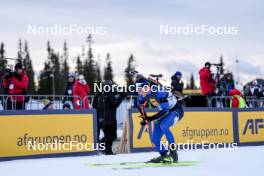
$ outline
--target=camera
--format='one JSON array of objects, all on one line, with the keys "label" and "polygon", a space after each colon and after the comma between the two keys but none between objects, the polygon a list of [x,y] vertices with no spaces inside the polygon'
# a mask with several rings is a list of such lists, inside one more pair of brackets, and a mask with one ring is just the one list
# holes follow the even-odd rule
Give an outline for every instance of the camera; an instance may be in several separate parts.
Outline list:
[{"label": "camera", "polygon": [[218,67],[222,67],[223,65],[223,63],[216,63],[218,64],[213,63],[210,65]]},{"label": "camera", "polygon": [[6,68],[4,71],[4,78],[7,79],[8,79],[14,76],[14,71],[10,68]]}]

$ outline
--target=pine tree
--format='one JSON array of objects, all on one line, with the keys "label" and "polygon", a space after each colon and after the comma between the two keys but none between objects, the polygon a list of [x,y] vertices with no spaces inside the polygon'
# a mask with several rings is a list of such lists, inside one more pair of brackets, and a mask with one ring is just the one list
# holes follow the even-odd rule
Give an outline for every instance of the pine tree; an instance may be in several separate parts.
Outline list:
[{"label": "pine tree", "polygon": [[47,60],[44,64],[44,69],[41,71],[39,79],[39,83],[38,86],[39,84],[38,94],[45,95],[51,95],[53,91],[52,90],[52,81],[53,83],[52,78],[53,80],[52,76],[52,72],[51,63],[48,61]]},{"label": "pine tree", "polygon": [[195,83],[193,72],[190,77],[190,82],[188,86],[190,86],[188,88],[193,90],[196,89],[197,89]]},{"label": "pine tree", "polygon": [[127,86],[135,84],[134,83],[133,76],[127,72],[135,70],[135,66],[134,64],[135,60],[133,54],[131,54],[128,60],[128,64],[126,69],[125,70],[125,79]]},{"label": "pine tree", "polygon": [[224,66],[223,55],[221,55],[220,58],[220,74],[224,74]]},{"label": "pine tree", "polygon": [[23,63],[23,49],[21,48],[23,48],[21,39],[19,39],[18,47],[17,58],[17,62],[22,63]]},{"label": "pine tree", "polygon": [[92,87],[92,85],[95,81],[96,77],[95,62],[94,62],[93,58],[87,58],[84,63],[83,68],[83,74],[86,79],[87,82],[90,87]]},{"label": "pine tree", "polygon": [[88,44],[88,57],[89,59],[93,58],[92,47],[91,45],[93,41],[92,36],[93,35],[89,34],[86,40],[86,41]]},{"label": "pine tree", "polygon": [[55,93],[57,95],[62,95],[64,91],[63,88],[63,84],[64,84],[61,79],[61,66],[60,61],[59,57],[60,59],[59,53],[52,53],[51,58],[51,64],[53,72],[54,77]]},{"label": "pine tree", "polygon": [[[55,53],[53,49],[51,48],[50,43],[48,40],[47,45],[48,58],[47,61],[45,63],[43,71],[41,73],[39,81],[39,93],[46,93],[53,94],[53,87],[55,88],[54,92],[56,95],[60,95],[63,94],[64,90],[63,89],[63,83],[61,80],[61,68],[60,59],[59,53]],[[45,83],[46,85],[43,84]],[[46,88],[47,90],[44,89]]]},{"label": "pine tree", "polygon": [[102,82],[102,78],[100,66],[99,62],[96,62],[95,69],[96,73],[96,77],[95,82],[99,83]]},{"label": "pine tree", "polygon": [[111,58],[109,53],[107,53],[106,58],[106,65],[104,69],[104,80],[108,80],[113,81],[114,76],[113,73]]},{"label": "pine tree", "polygon": [[35,88],[34,71],[32,63],[30,56],[29,49],[28,50],[28,45],[27,41],[25,41],[24,46],[24,48],[25,58],[21,58],[23,62],[24,67],[29,79],[29,84],[27,92],[29,94],[35,94]]},{"label": "pine tree", "polygon": [[4,93],[3,92],[2,87],[2,78],[3,80],[5,70],[7,65],[7,60],[5,58],[5,54],[4,43],[2,42],[0,46],[0,94]]},{"label": "pine tree", "polygon": [[90,79],[91,81],[90,67],[88,59],[85,59],[83,65],[83,74],[87,82],[89,82]]},{"label": "pine tree", "polygon": [[85,52],[85,48],[83,44],[82,47],[82,51],[81,56],[81,60],[85,60],[86,59],[85,55],[86,56]]},{"label": "pine tree", "polygon": [[65,40],[63,47],[62,65],[61,68],[61,76],[62,90],[65,90],[67,85],[67,80],[69,72],[69,68],[70,70],[68,63],[69,54],[68,53],[68,49],[66,41]]},{"label": "pine tree", "polygon": [[83,74],[83,64],[81,60],[81,58],[78,54],[76,64],[76,70],[78,74]]},{"label": "pine tree", "polygon": [[[87,42],[89,46],[86,59],[85,60],[83,66],[83,74],[86,79],[87,82],[90,87],[92,87],[94,82],[96,81],[96,70],[95,61],[93,59],[93,54],[91,45],[92,41],[92,36],[90,33],[89,36],[87,38]],[[84,51],[84,46],[83,49]]]},{"label": "pine tree", "polygon": [[0,73],[1,79],[3,75],[7,65],[7,60],[5,58],[5,54],[4,43],[2,42],[0,46]]}]

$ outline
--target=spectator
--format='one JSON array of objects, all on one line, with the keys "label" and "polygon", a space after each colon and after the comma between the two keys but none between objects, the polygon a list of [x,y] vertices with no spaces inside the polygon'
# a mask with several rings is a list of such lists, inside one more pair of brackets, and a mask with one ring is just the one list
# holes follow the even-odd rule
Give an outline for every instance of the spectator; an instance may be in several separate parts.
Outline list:
[{"label": "spectator", "polygon": [[250,85],[248,84],[247,83],[244,87],[244,96],[246,97],[247,96],[251,96],[251,94]]},{"label": "spectator", "polygon": [[43,110],[53,110],[54,109],[53,105],[53,101],[52,103],[51,101],[47,99],[43,99],[43,103],[44,105]]},{"label": "spectator", "polygon": [[215,79],[214,81],[213,76],[210,69],[211,68],[211,64],[208,62],[206,62],[204,67],[202,69],[201,68],[199,72],[200,78],[200,82],[201,90],[203,95],[212,96],[214,95],[215,87]]},{"label": "spectator", "polygon": [[63,110],[70,110],[71,109],[71,105],[70,104],[66,102],[66,103],[63,104]]},{"label": "spectator", "polygon": [[[119,105],[121,104],[122,100],[125,96],[125,94],[116,92],[100,92],[96,94],[96,95],[93,102],[93,107],[97,110],[98,124],[98,139],[100,133],[99,133],[101,128],[105,136],[100,140],[100,143],[104,143],[105,145],[105,149],[103,152],[108,155],[113,154],[112,148],[113,142],[117,137],[116,131],[117,131],[116,111]],[[104,85],[109,85],[111,86],[113,84],[112,81],[106,81]]]},{"label": "spectator", "polygon": [[233,77],[231,73],[226,73],[228,74],[225,74],[223,78],[224,92],[223,91],[225,97],[226,96],[227,96],[231,89],[232,91],[235,87]]},{"label": "spectator", "polygon": [[73,88],[74,104],[75,109],[89,109],[89,101],[87,96],[90,92],[90,89],[85,80],[83,75],[79,75],[78,80],[75,81]]},{"label": "spectator", "polygon": [[254,97],[260,98],[261,96],[261,89],[259,85],[258,86],[258,81],[256,80],[255,79],[252,83],[252,84],[249,94],[250,92],[250,96],[256,96]]},{"label": "spectator", "polygon": [[179,71],[177,71],[171,78],[171,85],[173,89],[173,91],[177,91],[181,93],[183,93],[184,84],[181,79],[182,79],[182,73]]},{"label": "spectator", "polygon": [[73,94],[73,88],[75,81],[75,74],[71,73],[68,75],[68,80],[66,88],[64,95],[68,96],[66,97],[66,101],[69,101],[73,102],[73,96],[72,98]]},{"label": "spectator", "polygon": [[28,87],[29,80],[24,68],[23,67],[21,63],[17,63],[15,66],[15,73],[11,72],[4,78],[3,82],[3,86],[6,90],[6,91],[10,96],[7,101],[7,109],[10,110],[21,110],[25,109],[25,97],[23,96],[12,96],[15,95],[25,95]]},{"label": "spectator", "polygon": [[[200,84],[202,95],[204,95],[210,98],[215,95],[216,82],[215,81],[213,78],[213,74],[211,72],[210,67],[211,69],[211,64],[208,62],[206,62],[204,67],[199,71],[200,79]],[[217,100],[213,99],[210,106],[212,107],[216,107],[216,101]]]},{"label": "spectator", "polygon": [[233,90],[230,90],[228,95],[233,97],[231,98],[230,103],[230,108],[245,108],[246,106],[246,102],[244,98],[243,98],[241,93],[240,91],[236,89],[231,89]]},{"label": "spectator", "polygon": [[262,85],[261,84],[261,89],[260,96],[261,98],[264,97],[264,86]]}]

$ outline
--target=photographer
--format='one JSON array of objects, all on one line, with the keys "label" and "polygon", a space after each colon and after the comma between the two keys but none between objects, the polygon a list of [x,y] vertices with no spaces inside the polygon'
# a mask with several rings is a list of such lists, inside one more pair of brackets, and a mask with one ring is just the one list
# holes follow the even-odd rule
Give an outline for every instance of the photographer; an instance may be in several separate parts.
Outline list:
[{"label": "photographer", "polygon": [[206,62],[204,67],[199,71],[200,79],[200,83],[202,94],[205,95],[210,96],[214,95],[215,87],[215,80],[213,78],[213,74],[211,72],[211,64],[208,62]]},{"label": "photographer", "polygon": [[[215,91],[216,83],[214,79],[213,78],[213,74],[211,72],[211,64],[208,62],[206,62],[204,67],[199,71],[200,79],[200,84],[201,90],[203,95],[208,96],[206,97],[210,98],[215,95]],[[212,101],[212,107],[214,107],[216,106],[216,102],[214,101]]]},{"label": "photographer", "polygon": [[15,71],[13,72],[10,70],[8,70],[3,81],[3,87],[5,88],[7,95],[13,95],[9,97],[8,96],[7,105],[7,109],[10,110],[21,110],[25,109],[25,97],[23,96],[13,96],[14,95],[21,95],[26,94],[26,91],[28,87],[29,80],[27,75],[21,63],[17,63],[15,66]]},{"label": "photographer", "polygon": [[[108,92],[98,92],[95,96],[93,103],[93,109],[94,107],[97,111],[98,129],[98,139],[100,133],[99,133],[101,128],[105,136],[100,140],[100,143],[105,143],[105,150],[103,151],[106,155],[110,155],[113,154],[112,147],[113,142],[117,137],[117,133],[116,135],[117,128],[116,111],[118,107],[121,103],[123,98],[125,97],[125,93],[119,93],[114,90],[112,90]],[[104,86],[111,86],[113,85],[112,81],[105,81]]]}]

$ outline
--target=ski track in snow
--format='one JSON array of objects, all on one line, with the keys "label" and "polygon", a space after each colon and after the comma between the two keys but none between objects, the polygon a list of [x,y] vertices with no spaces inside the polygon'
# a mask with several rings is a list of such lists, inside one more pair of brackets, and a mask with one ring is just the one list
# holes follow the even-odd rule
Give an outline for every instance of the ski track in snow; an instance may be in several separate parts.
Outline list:
[{"label": "ski track in snow", "polygon": [[255,147],[241,147],[236,150],[205,150],[179,151],[179,157],[181,161],[199,161],[198,165],[192,166],[164,167],[157,167],[155,168],[151,167],[140,169],[126,170],[124,169],[114,170],[109,166],[99,166],[95,167],[87,166],[87,164],[102,163],[110,163],[136,161],[146,161],[153,157],[157,156],[157,152],[150,152],[127,154],[122,154],[110,156],[99,155],[93,156],[66,157],[60,158],[29,159],[0,162],[0,175],[3,176],[59,176],[134,176],[174,175],[181,176],[227,176],[231,175],[248,176],[253,176],[262,175],[263,163],[264,146],[257,146]]}]

